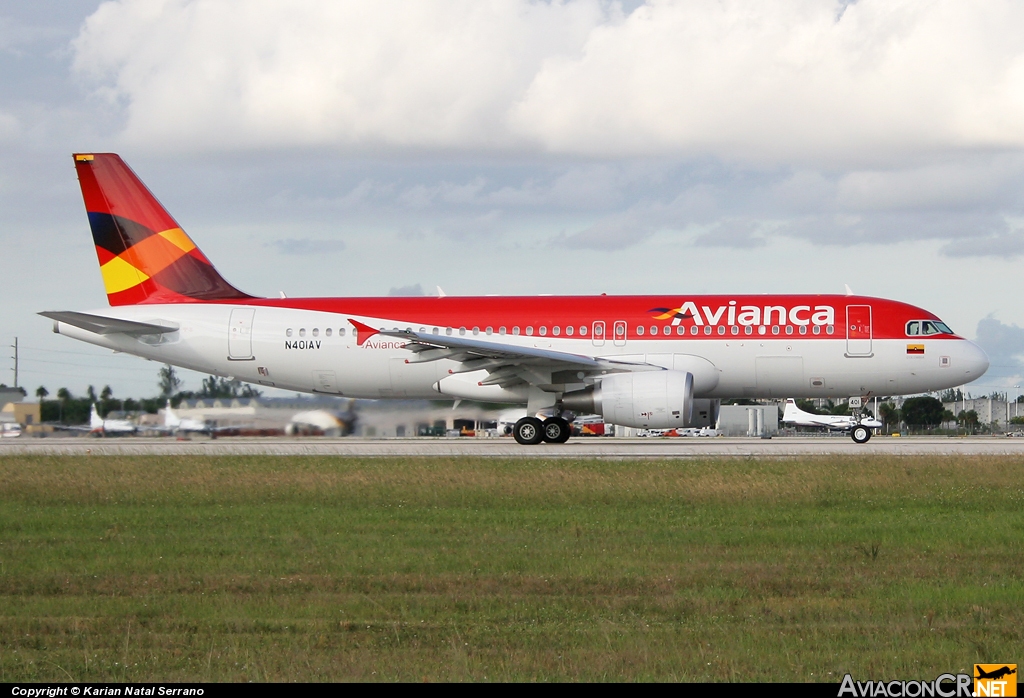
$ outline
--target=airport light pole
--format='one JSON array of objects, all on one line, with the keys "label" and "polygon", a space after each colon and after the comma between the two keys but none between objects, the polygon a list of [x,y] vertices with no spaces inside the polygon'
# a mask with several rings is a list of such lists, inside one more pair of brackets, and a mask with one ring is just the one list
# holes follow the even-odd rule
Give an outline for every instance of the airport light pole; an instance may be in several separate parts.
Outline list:
[{"label": "airport light pole", "polygon": [[12,358],[14,362],[13,375],[14,373],[14,386],[15,388],[19,387],[19,357],[18,338],[14,337],[14,342],[11,346],[14,352]]}]

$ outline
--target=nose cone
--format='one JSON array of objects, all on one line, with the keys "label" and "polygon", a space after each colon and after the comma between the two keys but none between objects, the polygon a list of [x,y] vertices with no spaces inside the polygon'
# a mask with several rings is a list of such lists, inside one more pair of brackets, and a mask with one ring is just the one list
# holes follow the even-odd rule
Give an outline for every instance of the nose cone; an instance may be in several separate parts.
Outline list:
[{"label": "nose cone", "polygon": [[961,366],[965,372],[965,378],[964,383],[970,382],[979,378],[988,370],[990,363],[989,359],[985,351],[981,347],[974,343],[963,339]]}]

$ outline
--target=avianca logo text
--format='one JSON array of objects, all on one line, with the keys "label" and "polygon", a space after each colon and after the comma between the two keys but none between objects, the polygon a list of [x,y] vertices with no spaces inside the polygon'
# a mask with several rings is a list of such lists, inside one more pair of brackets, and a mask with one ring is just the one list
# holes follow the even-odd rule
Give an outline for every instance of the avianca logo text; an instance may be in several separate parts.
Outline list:
[{"label": "avianca logo text", "polygon": [[830,305],[799,305],[789,308],[779,305],[754,306],[750,305],[737,306],[737,301],[731,301],[726,305],[715,308],[706,305],[699,308],[693,301],[687,301],[677,308],[654,308],[648,312],[655,313],[654,318],[660,320],[672,319],[672,325],[678,325],[687,320],[698,326],[709,325],[714,326],[719,324],[748,326],[755,325],[783,325],[790,324],[798,326],[815,325],[835,325],[835,309]]},{"label": "avianca logo text", "polygon": [[406,342],[396,341],[386,341],[380,340],[376,341],[368,340],[362,345],[364,349],[400,349],[406,346]]}]

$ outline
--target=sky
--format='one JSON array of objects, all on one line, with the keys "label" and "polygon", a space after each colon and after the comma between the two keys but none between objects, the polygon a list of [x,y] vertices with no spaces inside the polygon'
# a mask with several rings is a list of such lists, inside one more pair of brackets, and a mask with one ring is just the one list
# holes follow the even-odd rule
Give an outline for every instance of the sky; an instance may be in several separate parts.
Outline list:
[{"label": "sky", "polygon": [[[118,397],[154,395],[159,366],[53,335],[40,310],[97,310],[107,304],[70,155],[75,151],[117,152],[125,159],[231,283],[256,295],[329,296],[434,293],[439,285],[448,295],[541,294],[842,293],[846,283],[858,294],[897,299],[926,308],[989,351],[993,366],[969,391],[1024,393],[1024,315],[1019,271],[1024,259],[1024,4],[1010,0],[754,0],[691,1],[361,0],[37,0],[0,4],[0,345],[19,343],[20,382],[27,390],[110,386]],[[186,389],[199,389],[202,375],[182,371]],[[0,382],[13,383],[13,361],[5,361]]]}]

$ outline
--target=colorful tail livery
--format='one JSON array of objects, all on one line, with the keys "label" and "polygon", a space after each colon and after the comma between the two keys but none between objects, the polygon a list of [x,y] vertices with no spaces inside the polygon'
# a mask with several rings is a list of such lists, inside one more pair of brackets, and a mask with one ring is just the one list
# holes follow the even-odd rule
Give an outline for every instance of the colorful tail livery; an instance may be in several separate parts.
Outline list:
[{"label": "colorful tail livery", "polygon": [[75,154],[74,159],[110,306],[141,304],[236,300],[241,301],[252,297],[237,290],[222,278],[209,261],[134,173],[115,153]]}]

